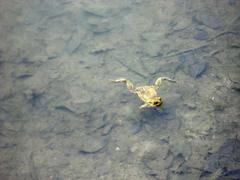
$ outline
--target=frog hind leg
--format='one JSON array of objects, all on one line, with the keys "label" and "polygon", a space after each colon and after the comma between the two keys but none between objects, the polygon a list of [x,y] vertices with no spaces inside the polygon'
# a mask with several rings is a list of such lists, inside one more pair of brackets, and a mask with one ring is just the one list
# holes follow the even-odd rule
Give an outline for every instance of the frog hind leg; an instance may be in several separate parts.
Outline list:
[{"label": "frog hind leg", "polygon": [[110,81],[116,83],[122,82],[125,83],[127,87],[130,92],[135,93],[135,88],[132,82],[131,81],[124,78],[118,78],[120,79],[112,80]]},{"label": "frog hind leg", "polygon": [[161,84],[163,80],[166,80],[172,82],[176,82],[176,81],[170,78],[166,77],[159,77],[155,82],[154,84],[157,89]]}]

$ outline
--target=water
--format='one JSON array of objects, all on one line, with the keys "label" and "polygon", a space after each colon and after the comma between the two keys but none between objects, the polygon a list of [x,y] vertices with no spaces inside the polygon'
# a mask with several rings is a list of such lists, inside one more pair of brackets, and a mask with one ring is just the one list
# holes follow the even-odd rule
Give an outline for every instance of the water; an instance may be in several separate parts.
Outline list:
[{"label": "water", "polygon": [[[239,99],[240,81],[239,77],[240,17],[240,2],[236,0],[187,1],[181,0],[166,1],[132,0],[118,1],[60,0],[46,1],[42,0],[8,1],[1,0],[0,5],[0,151],[0,179],[9,180],[38,180],[55,179],[62,180],[91,180],[102,179],[106,180],[195,179],[239,179],[239,150]],[[138,109],[143,104],[135,94],[130,93],[124,84],[113,84],[109,80],[121,77],[131,80],[136,86],[153,84],[156,79],[162,76],[167,76],[176,80],[176,84],[164,80],[157,92],[164,102],[162,107]]]}]

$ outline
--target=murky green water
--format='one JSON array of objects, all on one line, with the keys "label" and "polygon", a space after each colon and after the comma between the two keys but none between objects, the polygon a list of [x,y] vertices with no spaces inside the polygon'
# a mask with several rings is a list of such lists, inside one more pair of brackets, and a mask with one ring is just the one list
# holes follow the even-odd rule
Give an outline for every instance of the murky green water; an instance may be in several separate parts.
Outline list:
[{"label": "murky green water", "polygon": [[[0,0],[0,179],[7,180],[121,180],[137,180],[166,179],[172,180],[219,179],[240,179],[240,143],[239,138],[240,126],[239,122],[240,60],[240,0],[212,0],[201,1],[179,0],[126,0],[122,1],[112,0],[26,0],[22,1],[12,0]],[[164,81],[157,91],[165,103],[159,108],[138,108],[144,103],[134,94],[129,92],[124,84],[114,84],[108,80],[120,78],[128,78],[137,86],[154,84],[155,79],[165,76],[175,79],[176,83]]]}]

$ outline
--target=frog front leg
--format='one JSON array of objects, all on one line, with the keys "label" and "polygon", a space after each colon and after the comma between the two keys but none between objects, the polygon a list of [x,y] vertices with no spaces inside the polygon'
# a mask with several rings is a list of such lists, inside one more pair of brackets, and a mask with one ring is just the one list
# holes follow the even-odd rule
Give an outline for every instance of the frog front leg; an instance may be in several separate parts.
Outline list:
[{"label": "frog front leg", "polygon": [[140,109],[145,108],[150,106],[146,103],[144,104],[139,107]]},{"label": "frog front leg", "polygon": [[176,81],[170,78],[166,77],[160,77],[156,80],[154,85],[157,87],[159,87],[161,84],[163,80],[167,80],[171,82],[176,82]]},{"label": "frog front leg", "polygon": [[118,78],[120,79],[112,80],[110,81],[113,82],[117,83],[121,82],[125,83],[127,87],[130,92],[135,93],[135,88],[132,82],[131,81],[124,78]]}]

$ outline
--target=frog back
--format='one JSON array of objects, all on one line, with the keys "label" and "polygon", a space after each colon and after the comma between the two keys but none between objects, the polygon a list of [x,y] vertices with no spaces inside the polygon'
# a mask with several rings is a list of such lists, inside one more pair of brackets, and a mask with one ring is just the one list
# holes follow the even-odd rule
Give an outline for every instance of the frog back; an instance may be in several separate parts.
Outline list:
[{"label": "frog back", "polygon": [[145,102],[147,102],[153,98],[157,96],[157,94],[154,86],[139,86],[141,87],[137,87],[135,90],[135,91],[140,99]]}]

